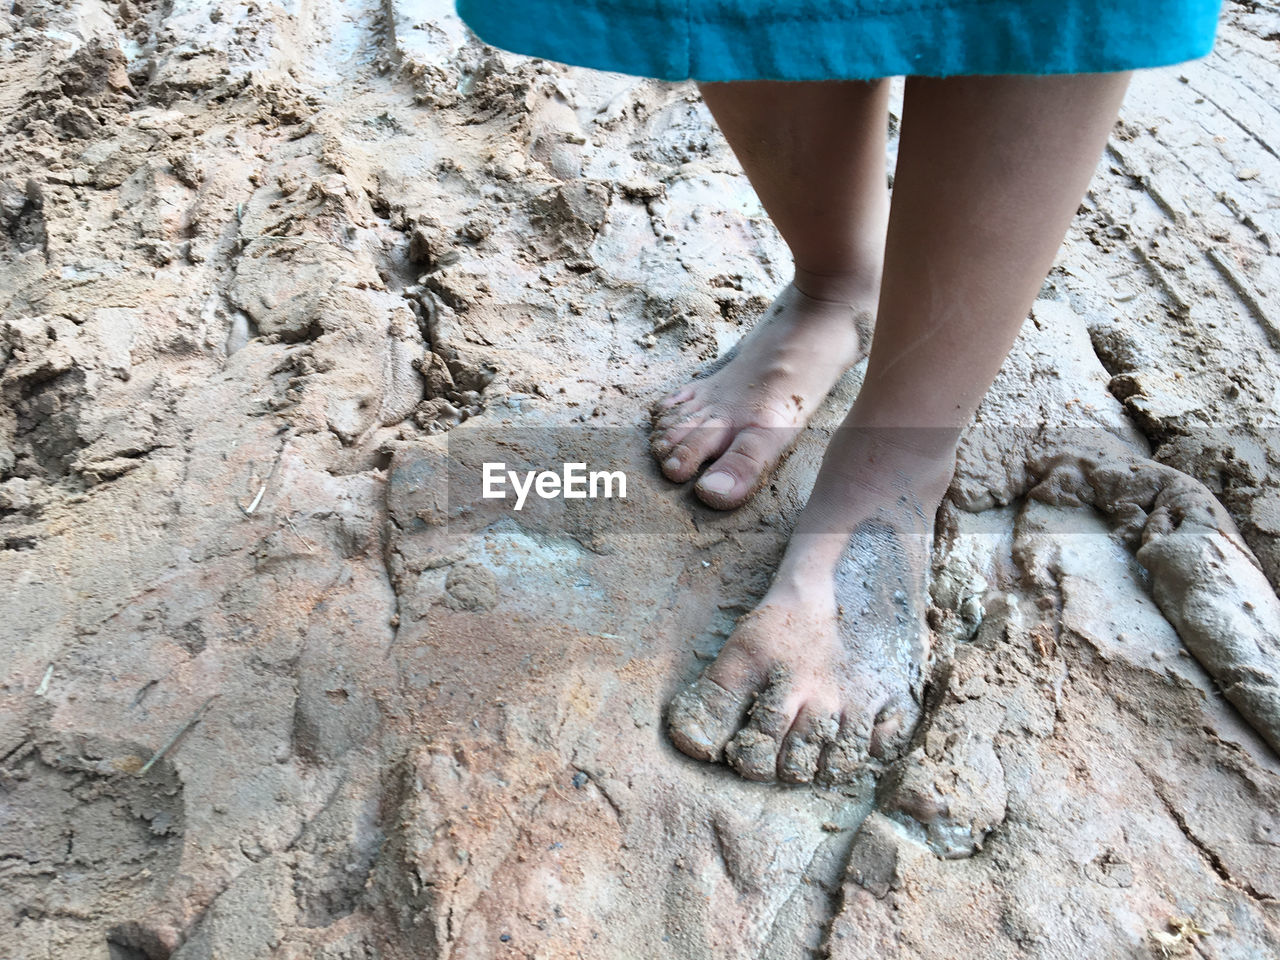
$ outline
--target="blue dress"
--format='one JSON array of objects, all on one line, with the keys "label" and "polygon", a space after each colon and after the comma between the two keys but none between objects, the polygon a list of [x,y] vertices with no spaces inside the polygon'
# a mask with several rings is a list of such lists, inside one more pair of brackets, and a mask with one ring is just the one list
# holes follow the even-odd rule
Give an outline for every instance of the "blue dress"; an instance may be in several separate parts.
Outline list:
[{"label": "blue dress", "polygon": [[1030,74],[1105,72],[1171,64],[1204,56],[1212,47],[1222,0],[456,0],[459,15],[483,41],[510,51],[581,66],[671,80],[693,78],[701,81],[864,79],[901,75]]}]

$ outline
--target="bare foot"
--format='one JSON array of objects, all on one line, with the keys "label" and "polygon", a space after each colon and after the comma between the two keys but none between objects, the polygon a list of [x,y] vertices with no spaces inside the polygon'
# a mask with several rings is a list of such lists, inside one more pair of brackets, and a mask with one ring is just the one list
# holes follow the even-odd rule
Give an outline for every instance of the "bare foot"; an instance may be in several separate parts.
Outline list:
[{"label": "bare foot", "polygon": [[713,664],[673,699],[668,715],[671,739],[685,754],[707,761],[725,760],[741,775],[755,781],[851,783],[871,759],[891,761],[909,740],[920,714],[929,635],[925,621],[930,533],[955,460],[945,454],[922,455],[867,437],[850,437],[844,427],[832,443],[822,474],[770,589],[756,609],[741,619]]},{"label": "bare foot", "polygon": [[797,271],[797,276],[741,341],[692,381],[657,403],[653,410],[652,450],[669,480],[685,483],[708,461],[715,460],[695,485],[696,496],[709,505],[724,510],[741,505],[764,483],[814,411],[841,376],[866,355],[870,343],[878,287],[859,279],[818,277]]}]

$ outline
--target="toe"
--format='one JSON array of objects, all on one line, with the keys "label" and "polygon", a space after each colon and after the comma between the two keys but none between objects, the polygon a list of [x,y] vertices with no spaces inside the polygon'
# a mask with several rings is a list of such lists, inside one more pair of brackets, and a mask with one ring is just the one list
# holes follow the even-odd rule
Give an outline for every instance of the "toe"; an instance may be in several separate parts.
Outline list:
[{"label": "toe", "polygon": [[807,703],[800,711],[781,748],[778,766],[778,779],[795,783],[809,783],[815,778],[820,758],[825,748],[835,740],[840,728],[840,715]]},{"label": "toe", "polygon": [[747,723],[725,746],[725,758],[742,777],[763,782],[777,779],[778,756],[784,736],[792,726],[802,700],[801,696],[791,687],[789,674],[784,668],[778,668],[771,672],[768,684],[757,697],[751,709]]},{"label": "toe", "polygon": [[722,455],[706,471],[695,486],[695,491],[700,500],[716,509],[729,509],[739,506],[749,498],[762,483],[798,432],[793,428],[769,428],[753,426],[740,430]]},{"label": "toe", "polygon": [[726,420],[711,418],[685,433],[680,440],[672,446],[661,463],[662,470],[668,479],[678,483],[688,481],[707,460],[717,456],[727,449],[732,439],[732,425]]},{"label": "toe", "polygon": [[869,754],[870,726],[868,719],[860,710],[848,709],[840,725],[839,731],[820,760],[817,778],[823,783],[835,786],[852,784],[865,774]]},{"label": "toe", "polygon": [[650,448],[655,457],[665,460],[677,445],[692,431],[699,427],[707,419],[704,414],[679,418],[673,418],[669,421],[659,421],[651,435]]},{"label": "toe", "polygon": [[911,738],[919,716],[919,708],[908,695],[900,695],[889,702],[878,711],[871,731],[869,747],[870,754],[878,760],[889,762],[901,755]]},{"label": "toe", "polygon": [[671,702],[668,713],[668,730],[673,743],[684,753],[696,759],[713,762],[721,758],[725,745],[738,729],[751,701],[754,691],[750,686],[736,693],[704,675],[680,691]]},{"label": "toe", "polygon": [[676,391],[666,396],[653,405],[654,415],[659,415],[693,398],[695,390],[692,384],[687,384]]},{"label": "toe", "polygon": [[650,418],[653,433],[670,431],[674,427],[690,422],[700,422],[708,416],[709,412],[705,404],[693,402],[695,398],[690,398],[690,402],[685,402],[665,410],[653,409]]}]

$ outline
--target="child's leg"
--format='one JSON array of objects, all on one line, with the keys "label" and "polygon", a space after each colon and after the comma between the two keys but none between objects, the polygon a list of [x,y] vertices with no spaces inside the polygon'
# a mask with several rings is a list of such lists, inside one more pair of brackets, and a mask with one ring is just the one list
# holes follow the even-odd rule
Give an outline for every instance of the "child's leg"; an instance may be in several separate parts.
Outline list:
[{"label": "child's leg", "polygon": [[739,625],[703,678],[676,697],[670,715],[673,740],[687,753],[707,760],[724,754],[744,776],[760,779],[847,775],[866,755],[892,756],[915,724],[928,634],[924,621],[928,533],[953,468],[955,440],[985,394],[1030,308],[1097,163],[1128,81],[1128,73],[1047,77],[1007,76],[909,80],[875,336],[865,383],[846,421],[831,443],[812,494],[766,598]]},{"label": "child's leg", "polygon": [[867,353],[878,291],[888,210],[885,162],[888,83],[867,83],[720,83],[701,87],[706,102],[795,258],[796,278],[715,371],[691,382],[656,405],[653,450],[670,480],[690,480],[704,463],[714,460],[695,488],[701,499],[718,508],[737,506],[761,483],[839,377]]}]

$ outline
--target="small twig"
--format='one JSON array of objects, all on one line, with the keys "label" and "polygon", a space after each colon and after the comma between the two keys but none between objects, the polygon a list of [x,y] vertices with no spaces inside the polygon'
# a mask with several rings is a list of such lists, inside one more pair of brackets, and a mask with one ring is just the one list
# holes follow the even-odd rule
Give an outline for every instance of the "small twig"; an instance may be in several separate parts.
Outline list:
[{"label": "small twig", "polygon": [[167,753],[180,738],[185,733],[199,720],[216,695],[216,693],[207,698],[198,708],[195,712],[138,771],[137,776],[145,775],[156,762]]},{"label": "small twig", "polygon": [[235,501],[237,506],[245,516],[251,516],[260,504],[269,483],[277,469],[288,441],[286,439],[275,459],[270,470],[253,499],[247,508],[239,503],[239,499]]},{"label": "small twig", "polygon": [[241,507],[243,513],[247,516],[251,515],[256,509],[260,503],[264,494],[267,485],[265,480],[248,507]]},{"label": "small twig", "polygon": [[285,516],[284,521],[286,524],[307,550],[310,553],[314,553],[314,550],[310,543],[301,535],[294,525],[290,517]]}]

